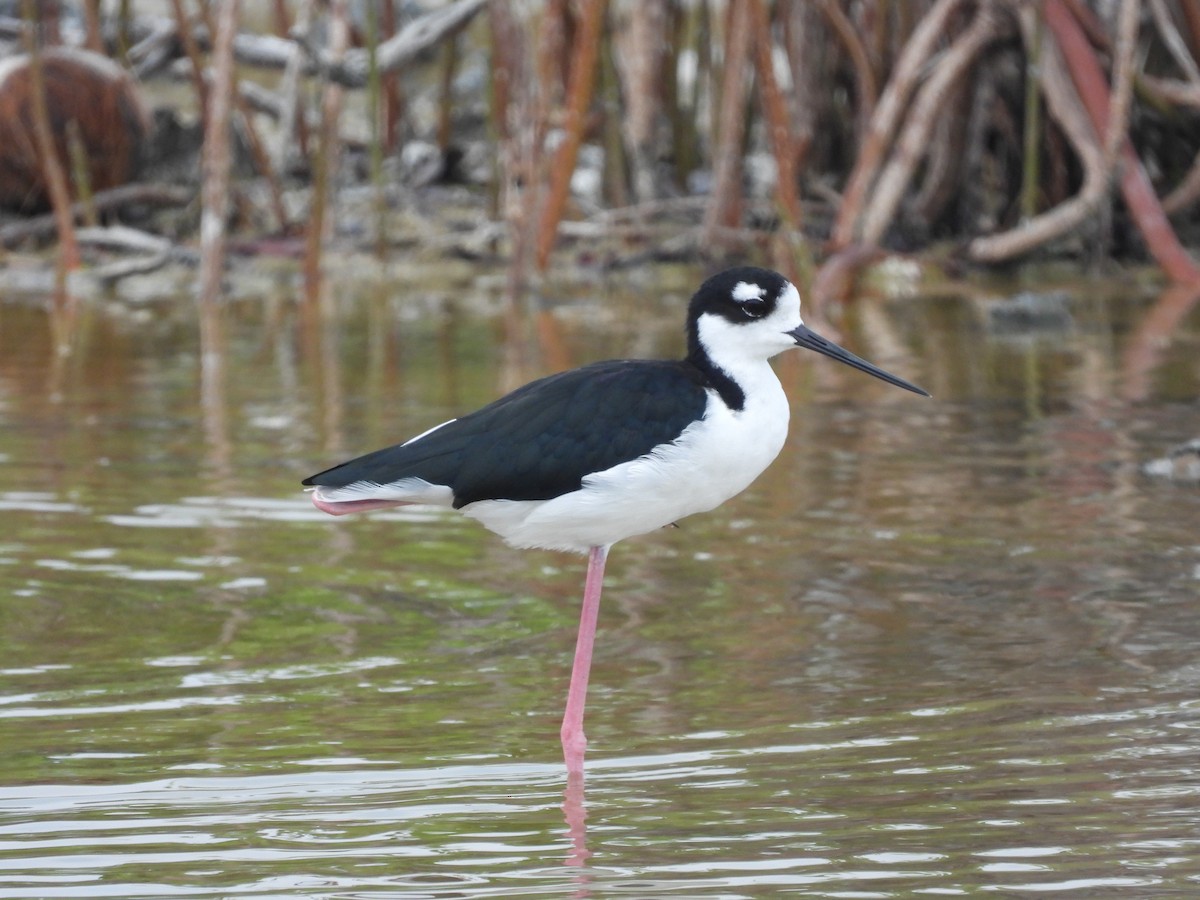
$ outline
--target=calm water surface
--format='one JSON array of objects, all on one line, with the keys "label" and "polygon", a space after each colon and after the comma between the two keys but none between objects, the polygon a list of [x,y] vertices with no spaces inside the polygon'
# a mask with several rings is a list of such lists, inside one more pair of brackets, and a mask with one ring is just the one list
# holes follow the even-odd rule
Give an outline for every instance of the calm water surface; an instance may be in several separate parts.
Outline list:
[{"label": "calm water surface", "polygon": [[1143,477],[1139,465],[1200,434],[1200,319],[1190,299],[1119,286],[1010,285],[971,296],[859,302],[840,336],[854,350],[934,391],[925,401],[818,358],[791,353],[776,364],[794,405],[790,441],[778,461],[748,492],[717,511],[617,547],[611,559],[590,700],[587,785],[567,784],[556,737],[574,641],[583,559],[510,549],[469,521],[420,509],[336,521],[311,509],[297,480],[330,463],[413,434],[543,372],[608,356],[676,355],[691,270],[554,285],[543,308],[506,330],[493,275],[336,291],[324,316],[297,308],[289,286],[236,302],[206,350],[211,377],[201,379],[200,329],[186,297],[137,306],[91,301],[60,329],[73,353],[55,356],[52,317],[37,297],[0,303],[0,898],[407,897],[894,897],[996,893],[1127,897],[1200,896],[1200,487]]}]

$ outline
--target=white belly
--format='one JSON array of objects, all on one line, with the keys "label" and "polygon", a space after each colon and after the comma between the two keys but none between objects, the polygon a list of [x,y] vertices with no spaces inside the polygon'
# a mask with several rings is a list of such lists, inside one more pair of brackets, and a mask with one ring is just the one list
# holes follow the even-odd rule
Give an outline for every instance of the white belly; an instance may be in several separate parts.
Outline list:
[{"label": "white belly", "polygon": [[661,446],[652,453],[585,478],[581,489],[547,501],[481,501],[462,507],[462,513],[479,521],[514,546],[586,552],[592,546],[608,546],[620,540],[661,528],[689,515],[710,510],[744,490],[777,456],[786,438],[789,413],[786,398],[779,383],[764,362],[770,377],[756,386],[743,410],[733,413],[714,393],[710,393],[705,417],[687,428],[675,442]]}]

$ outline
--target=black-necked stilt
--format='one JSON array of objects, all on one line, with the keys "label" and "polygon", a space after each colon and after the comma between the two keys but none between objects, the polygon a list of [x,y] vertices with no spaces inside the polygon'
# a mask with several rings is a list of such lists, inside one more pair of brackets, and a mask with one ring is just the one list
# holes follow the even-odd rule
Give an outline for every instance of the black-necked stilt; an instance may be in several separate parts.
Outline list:
[{"label": "black-necked stilt", "polygon": [[334,515],[406,504],[452,506],[517,546],[583,552],[589,555],[582,614],[561,737],[568,767],[580,769],[584,752],[583,714],[605,564],[609,548],[619,540],[667,526],[688,515],[714,508],[745,489],[781,451],[787,431],[790,406],[768,359],[795,345],[811,349],[915,393],[929,396],[923,389],[884,371],[814,333],[801,320],[799,291],[780,274],[760,268],[736,267],[707,279],[691,299],[687,319],[688,355],[683,361],[621,360],[597,363],[537,380],[468,415],[445,422],[401,444],[360,457],[305,479],[317,508]]}]

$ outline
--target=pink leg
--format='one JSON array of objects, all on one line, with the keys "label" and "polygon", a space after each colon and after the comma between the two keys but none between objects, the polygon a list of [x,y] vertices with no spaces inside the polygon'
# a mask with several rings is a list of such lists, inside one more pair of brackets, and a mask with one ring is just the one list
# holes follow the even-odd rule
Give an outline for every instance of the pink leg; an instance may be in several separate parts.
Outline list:
[{"label": "pink leg", "polygon": [[582,772],[586,741],[583,729],[584,712],[604,572],[609,547],[593,547],[589,552],[588,565],[580,623],[568,697],[560,734],[566,763],[569,771]]}]

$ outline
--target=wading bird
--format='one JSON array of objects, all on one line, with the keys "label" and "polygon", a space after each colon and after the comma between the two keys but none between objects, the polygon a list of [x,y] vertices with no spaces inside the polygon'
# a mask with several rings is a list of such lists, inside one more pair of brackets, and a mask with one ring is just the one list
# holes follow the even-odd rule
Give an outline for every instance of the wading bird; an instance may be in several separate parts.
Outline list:
[{"label": "wading bird", "polygon": [[688,355],[682,361],[622,360],[601,362],[536,380],[470,414],[447,421],[403,443],[357,458],[305,479],[316,508],[334,515],[413,503],[453,507],[518,547],[583,552],[589,554],[582,613],[561,736],[567,768],[581,771],[586,743],[583,730],[584,708],[606,557],[614,542],[667,526],[686,516],[714,508],[745,489],[778,455],[787,434],[790,405],[768,359],[796,345],[813,350],[912,392],[929,396],[924,390],[869,363],[811,331],[801,320],[799,291],[777,272],[740,266],[706,279],[691,299],[686,322]]}]

